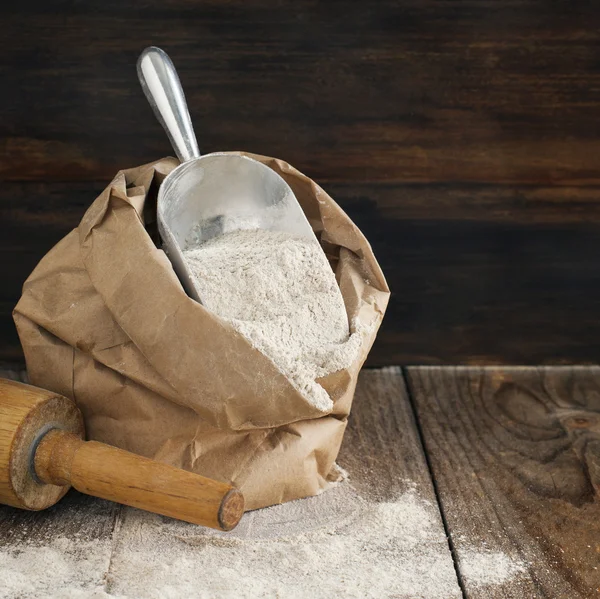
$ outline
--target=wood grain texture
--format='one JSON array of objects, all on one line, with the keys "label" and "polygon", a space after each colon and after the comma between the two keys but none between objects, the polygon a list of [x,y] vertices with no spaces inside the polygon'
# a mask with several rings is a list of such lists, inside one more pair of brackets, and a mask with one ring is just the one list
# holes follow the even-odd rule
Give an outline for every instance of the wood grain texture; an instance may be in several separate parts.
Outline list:
[{"label": "wood grain texture", "polygon": [[[0,506],[0,562],[10,552],[34,551],[31,566],[22,572],[35,597],[53,575],[33,565],[50,551],[56,568],[61,568],[55,583],[64,593],[97,589],[116,596],[140,597],[188,596],[191,583],[217,597],[229,590],[237,597],[273,596],[277,589],[287,598],[307,589],[316,589],[314,597],[329,597],[335,595],[318,592],[322,580],[330,579],[344,597],[366,588],[362,596],[373,596],[368,587],[378,581],[364,578],[355,564],[384,563],[406,587],[418,590],[397,597],[418,597],[423,588],[437,589],[436,597],[447,599],[461,596],[418,433],[400,369],[394,368],[381,371],[364,371],[360,376],[352,414],[340,455],[340,464],[350,472],[350,480],[319,496],[246,514],[237,528],[230,533],[218,533],[137,510],[122,507],[110,503],[70,492],[62,502],[44,512],[30,513]],[[268,573],[274,564],[288,563],[290,572],[297,573],[300,586],[292,588]],[[228,573],[245,568],[249,563],[253,571],[241,588]],[[323,553],[323,561],[315,569],[306,569],[306,558],[319,552]],[[199,566],[218,552],[219,562],[215,572]],[[382,526],[383,539],[368,539],[370,525]],[[11,575],[18,569],[18,563],[4,560],[3,565]],[[83,584],[78,574],[82,559],[87,573]],[[258,586],[249,586],[256,576],[261,577]],[[423,519],[400,521],[408,515]]]},{"label": "wood grain texture", "polygon": [[[55,393],[0,377],[0,503],[25,509],[40,510],[50,507],[60,500],[71,486],[83,493],[221,530],[230,530],[238,523],[244,512],[244,500],[242,494],[231,485],[176,468],[96,441],[85,441],[83,417],[73,401]],[[36,448],[34,461],[31,447]]]},{"label": "wood grain texture", "polygon": [[113,0],[81,3],[37,0],[26,4],[4,3],[0,8],[4,53],[0,68],[4,88],[0,100],[0,261],[0,360],[22,360],[10,314],[26,276],[45,252],[79,221],[84,209],[120,169],[151,161],[171,152],[165,134],[153,117],[136,79],[135,62],[141,49],[152,43],[168,50],[181,74],[202,151],[242,149],[284,158],[328,189],[370,237],[395,296],[369,364],[522,363],[598,362],[600,284],[592,257],[598,254],[600,209],[599,72],[600,11],[595,3],[529,0],[383,0],[373,3],[348,0],[278,2],[230,0],[149,0],[135,7]]},{"label": "wood grain texture", "polygon": [[[117,595],[136,596],[142,584],[147,584],[149,598],[162,597],[168,592],[184,597],[192,587],[207,589],[214,595],[244,597],[313,597],[321,599],[337,596],[449,599],[461,596],[422,447],[400,368],[364,371],[360,375],[353,408],[338,462],[349,474],[349,480],[318,496],[247,513],[235,530],[226,534],[207,530],[126,508],[108,575],[108,591]],[[218,564],[231,573],[229,578],[212,571],[211,564]],[[380,576],[389,577],[390,585],[378,594]],[[395,514],[382,525],[375,514]],[[368,529],[376,526],[382,537],[374,540]],[[323,556],[316,566],[314,555]],[[143,582],[138,572],[143,563]]]},{"label": "wood grain texture", "polygon": [[435,498],[422,444],[419,435],[401,369],[396,366],[384,369],[364,370],[360,373],[350,418],[338,459],[339,464],[351,473],[351,483],[361,495],[377,501],[391,500],[412,484],[417,485],[424,499],[435,503]]},{"label": "wood grain texture", "polygon": [[374,3],[348,1],[244,2],[240,0],[151,0],[136,8],[115,0],[79,3],[57,0],[29,3],[26,8],[7,3],[0,9],[6,53],[2,71],[5,90],[0,104],[0,175],[11,180],[110,179],[116,170],[163,156],[168,145],[140,90],[135,75],[135,61],[141,49],[150,44],[164,46],[179,69],[204,151],[240,149],[282,157],[314,177],[348,181],[472,181],[532,183],[598,181],[597,108],[600,96],[597,68],[600,15],[593,4],[563,1],[541,4],[535,0],[382,1]]},{"label": "wood grain texture", "polygon": [[41,480],[49,484],[62,485],[71,485],[77,490],[90,495],[193,523],[222,530],[229,530],[235,527],[244,513],[244,502],[242,494],[230,485],[189,472],[95,441],[83,441],[76,435],[60,430],[52,430],[41,440],[35,456],[35,469]]},{"label": "wood grain texture", "polygon": [[[600,250],[600,192],[595,188],[576,188],[435,185],[375,186],[323,182],[323,186],[366,233],[393,291],[389,309],[367,365],[376,366],[391,364],[515,363],[527,364],[596,363],[600,354],[600,332],[596,323],[600,312],[600,272],[596,263]],[[104,182],[73,182],[69,183],[8,183],[0,189],[0,223],[8,223],[0,237],[0,252],[3,283],[0,287],[0,360],[18,362],[24,361],[11,315],[26,277],[48,249],[77,224],[91,201],[101,192]]]},{"label": "wood grain texture", "polygon": [[[535,597],[574,599],[596,597],[600,592],[599,554],[600,522],[599,464],[600,446],[600,368],[569,368],[546,369],[412,368],[408,370],[409,386],[416,408],[441,507],[450,533],[467,598],[488,598]],[[522,564],[523,573],[494,588],[482,588],[471,565],[472,557],[468,551],[479,544],[481,554],[494,556],[501,553]]]},{"label": "wood grain texture", "polygon": [[75,433],[79,437],[84,435],[83,417],[73,401],[55,393],[0,377],[0,503],[24,509],[39,510],[52,506],[63,497],[68,490],[64,483],[42,484],[31,468],[32,450],[41,434],[47,431],[49,426],[60,426],[66,431]]}]

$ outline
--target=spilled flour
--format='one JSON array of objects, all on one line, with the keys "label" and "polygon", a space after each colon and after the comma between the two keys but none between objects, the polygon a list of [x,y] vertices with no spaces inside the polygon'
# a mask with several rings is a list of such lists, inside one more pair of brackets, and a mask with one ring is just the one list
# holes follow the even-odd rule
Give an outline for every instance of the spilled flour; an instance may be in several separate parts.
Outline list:
[{"label": "spilled flour", "polygon": [[[332,597],[393,599],[458,599],[462,597],[436,506],[420,496],[416,487],[411,485],[395,499],[378,503],[362,497],[345,481],[323,495],[247,513],[236,530],[222,533],[127,508],[123,512],[114,547],[107,541],[82,541],[50,537],[46,547],[0,547],[0,599],[64,598],[175,599],[180,597],[254,599],[328,599]],[[499,552],[481,552],[475,544],[465,552],[469,578],[487,588],[513,579],[525,570],[526,565]]]},{"label": "spilled flour", "polygon": [[332,404],[329,394],[314,380],[350,366],[357,356],[362,342],[361,332],[357,331],[350,335],[347,314],[342,296],[327,258],[316,239],[309,239],[280,232],[253,229],[230,232],[183,252],[195,282],[204,306],[228,322],[258,349],[272,360],[298,391],[322,410],[328,410]]},{"label": "spilled flour", "polygon": [[476,551],[471,548],[461,553],[460,558],[460,566],[462,574],[469,584],[477,587],[502,584],[525,572],[526,568],[523,562],[517,561],[502,553],[491,551]]},{"label": "spilled flour", "polygon": [[42,597],[56,599],[88,599],[110,597],[104,590],[104,582],[98,574],[108,568],[110,545],[92,541],[81,541],[64,537],[49,537],[47,545],[41,546],[28,542],[13,548],[0,547],[0,599],[36,599]]}]

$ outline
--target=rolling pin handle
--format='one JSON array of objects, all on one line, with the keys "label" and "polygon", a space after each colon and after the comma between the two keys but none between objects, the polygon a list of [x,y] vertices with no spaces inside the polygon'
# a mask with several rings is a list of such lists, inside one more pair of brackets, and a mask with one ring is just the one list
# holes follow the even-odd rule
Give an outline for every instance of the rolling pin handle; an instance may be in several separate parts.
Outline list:
[{"label": "rolling pin handle", "polygon": [[34,457],[34,466],[38,478],[51,485],[71,485],[81,492],[174,518],[222,530],[230,530],[236,526],[244,512],[244,500],[241,492],[228,484],[217,481],[139,456],[105,444],[92,441],[85,442],[75,435],[64,430],[52,429],[41,439]]}]

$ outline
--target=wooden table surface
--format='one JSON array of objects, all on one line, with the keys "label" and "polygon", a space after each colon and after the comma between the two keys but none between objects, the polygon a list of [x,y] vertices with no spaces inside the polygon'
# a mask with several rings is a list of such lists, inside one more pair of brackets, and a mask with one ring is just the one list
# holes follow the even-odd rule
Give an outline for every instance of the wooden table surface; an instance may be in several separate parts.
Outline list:
[{"label": "wooden table surface", "polygon": [[[513,368],[441,367],[391,368],[363,371],[339,462],[349,473],[349,480],[321,496],[246,514],[238,529],[227,536],[71,492],[60,504],[40,514],[0,506],[0,597],[14,599],[36,597],[181,597],[190,595],[201,597],[297,597],[304,589],[312,597],[357,597],[506,599],[539,598],[587,599],[600,594],[600,367]],[[302,569],[307,559],[322,559],[316,569]],[[381,594],[381,576],[388,576],[388,591]],[[284,578],[277,565],[288,564]],[[373,538],[372,530],[380,530],[382,539]],[[217,573],[206,565],[220,564]]]}]

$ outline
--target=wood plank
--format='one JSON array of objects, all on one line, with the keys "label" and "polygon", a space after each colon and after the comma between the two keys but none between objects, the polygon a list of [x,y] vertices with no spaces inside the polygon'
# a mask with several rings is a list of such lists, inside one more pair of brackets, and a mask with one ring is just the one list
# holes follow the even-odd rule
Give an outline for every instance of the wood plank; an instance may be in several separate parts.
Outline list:
[{"label": "wood plank", "polygon": [[388,369],[381,371],[366,371],[361,374],[349,427],[339,459],[340,464],[349,471],[350,479],[319,496],[246,514],[237,529],[229,533],[219,533],[126,508],[108,578],[108,591],[117,595],[154,597],[195,595],[201,588],[207,596],[238,597],[325,597],[342,596],[450,599],[461,595],[424,457],[400,369]]},{"label": "wood plank", "polygon": [[[369,237],[393,292],[388,312],[367,365],[376,366],[395,364],[516,363],[524,364],[595,363],[600,353],[600,275],[596,258],[600,253],[600,188],[473,185],[405,185],[334,183],[325,181],[323,185]],[[24,281],[44,253],[78,223],[86,208],[107,183],[99,182],[7,183],[0,188],[0,221],[5,225],[0,244],[3,283],[0,287],[0,361],[23,362],[11,314]]]},{"label": "wood plank", "polygon": [[484,363],[593,363],[598,355],[599,274],[593,258],[598,254],[600,143],[600,75],[597,68],[600,15],[597,3],[555,2],[541,10],[532,0],[382,0],[377,3],[299,0],[295,3],[233,0],[148,0],[141,9],[116,0],[100,3],[35,2],[0,5],[5,55],[0,71],[6,92],[0,96],[0,219],[4,226],[0,249],[3,284],[0,288],[0,360],[23,360],[10,314],[25,278],[48,248],[77,223],[84,209],[119,169],[143,163],[171,152],[165,136],[152,115],[135,76],[135,59],[146,44],[161,44],[171,53],[180,71],[203,150],[243,149],[283,157],[328,188],[370,237],[394,292],[384,327],[368,365]]},{"label": "wood plank", "polygon": [[[77,597],[102,596],[113,547],[113,533],[121,506],[104,500],[89,497],[71,490],[58,504],[41,512],[30,512],[0,505],[0,597],[8,599],[35,599],[42,596],[47,597]],[[0,370],[1,377],[17,380],[26,380],[24,371]]]},{"label": "wood plank", "polygon": [[[408,370],[410,392],[413,398],[444,517],[451,537],[466,597],[491,599],[533,597],[576,599],[596,596],[600,591],[600,484],[598,465],[600,461],[600,368],[412,368]],[[492,576],[501,582],[494,587],[484,586]],[[473,554],[473,547],[479,547],[479,554]]]},{"label": "wood plank", "polygon": [[374,214],[356,219],[372,244],[390,285],[392,296],[380,336],[368,365],[403,364],[573,364],[598,363],[598,327],[600,276],[596,258],[599,249],[600,231],[595,224],[536,225],[463,221],[431,221],[387,220]]},{"label": "wood plank", "polygon": [[467,221],[502,224],[542,225],[571,225],[600,222],[600,186],[538,185],[524,185],[516,182],[499,185],[484,183],[423,183],[339,182],[319,179],[320,185],[349,212],[364,217],[374,213],[383,219],[439,222],[441,226],[447,221]]},{"label": "wood plank", "polygon": [[39,597],[81,597],[102,596],[113,548],[113,533],[120,507],[110,502],[82,495],[71,490],[58,504],[42,512],[30,512],[0,505],[0,597],[8,599],[35,599]]},{"label": "wood plank", "polygon": [[52,2],[2,3],[1,12],[5,53],[1,71],[5,91],[0,98],[0,176],[5,180],[109,179],[116,170],[158,158],[169,151],[165,136],[152,117],[135,77],[135,58],[149,43],[166,47],[179,68],[204,151],[241,149],[283,157],[316,178],[343,181],[472,181],[537,183],[598,183],[600,131],[597,117],[600,95],[597,50],[600,33],[600,13],[595,3],[553,2],[541,9],[530,0],[422,0],[363,2],[299,0],[293,3],[237,0],[148,0],[141,10],[118,0],[95,3]]}]

